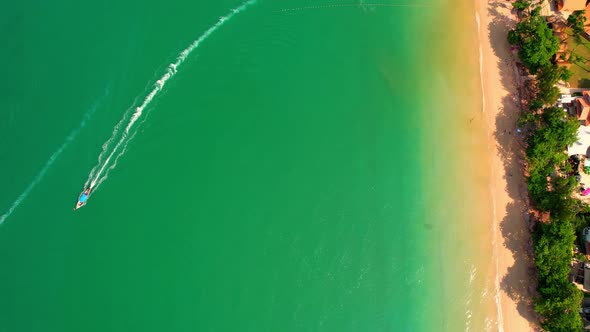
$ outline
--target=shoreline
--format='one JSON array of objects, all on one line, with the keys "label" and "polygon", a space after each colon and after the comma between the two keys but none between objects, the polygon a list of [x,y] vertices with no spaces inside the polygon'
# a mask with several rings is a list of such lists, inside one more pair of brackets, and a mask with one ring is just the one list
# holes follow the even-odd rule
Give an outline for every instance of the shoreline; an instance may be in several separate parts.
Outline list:
[{"label": "shoreline", "polygon": [[477,0],[475,5],[478,28],[482,90],[482,110],[488,138],[488,149],[491,155],[490,178],[490,190],[492,206],[493,262],[495,271],[494,282],[498,331],[531,331],[539,325],[532,304],[535,283],[531,279],[531,270],[535,268],[531,257],[532,237],[526,217],[529,205],[526,190],[526,182],[523,169],[524,163],[524,150],[519,142],[516,126],[520,113],[519,108],[519,94],[515,69],[515,58],[507,41],[507,33],[516,23],[516,17],[512,12],[512,1],[493,1]]}]

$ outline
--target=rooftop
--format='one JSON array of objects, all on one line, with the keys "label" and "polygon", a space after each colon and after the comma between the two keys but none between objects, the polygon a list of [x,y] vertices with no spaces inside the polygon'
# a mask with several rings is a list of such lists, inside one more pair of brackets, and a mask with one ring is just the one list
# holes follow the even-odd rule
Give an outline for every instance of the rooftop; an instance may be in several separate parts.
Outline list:
[{"label": "rooftop", "polygon": [[549,18],[554,17],[558,14],[558,10],[555,1],[544,1],[538,4],[541,8],[540,15],[544,17],[548,17]]},{"label": "rooftop", "polygon": [[571,155],[586,155],[587,151],[590,146],[590,127],[580,126],[577,132],[578,136],[578,140],[572,145],[568,147],[568,153],[571,157]]},{"label": "rooftop", "polygon": [[570,103],[575,99],[569,94],[564,94],[563,96],[562,94],[558,100],[558,103]]},{"label": "rooftop", "polygon": [[589,114],[590,114],[590,104],[585,97],[586,97],[586,92],[584,92],[584,96],[581,98],[577,98],[576,101],[580,105],[581,109],[581,112],[578,118],[580,120],[585,120],[587,119]]},{"label": "rooftop", "polygon": [[558,0],[558,10],[567,12],[571,12],[570,13],[575,11],[584,10],[586,6],[586,0]]}]

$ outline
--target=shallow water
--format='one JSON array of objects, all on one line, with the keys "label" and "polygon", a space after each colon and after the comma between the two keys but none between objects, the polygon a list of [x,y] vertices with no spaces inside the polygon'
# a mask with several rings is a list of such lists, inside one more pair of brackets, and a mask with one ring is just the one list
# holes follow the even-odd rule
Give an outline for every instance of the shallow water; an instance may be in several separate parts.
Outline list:
[{"label": "shallow water", "polygon": [[[485,195],[486,175],[460,167],[471,153],[487,146],[476,130],[462,124],[478,110],[477,74],[468,71],[456,75],[452,52],[441,50],[433,60],[431,48],[443,3],[425,2],[423,6],[402,6],[394,0],[377,5],[352,6],[347,2],[260,1],[216,30],[187,60],[147,109],[136,136],[116,167],[83,209],[73,213],[71,208],[113,127],[129,107],[138,105],[180,51],[240,3],[103,3],[90,6],[64,2],[13,6],[5,39],[14,51],[5,54],[0,117],[1,209],[10,207],[93,104],[100,103],[95,115],[0,229],[1,281],[0,327],[25,331],[407,331],[479,329],[491,320],[487,311],[488,263],[479,260],[488,240],[486,222],[465,231]],[[461,90],[473,86],[472,94]]]}]

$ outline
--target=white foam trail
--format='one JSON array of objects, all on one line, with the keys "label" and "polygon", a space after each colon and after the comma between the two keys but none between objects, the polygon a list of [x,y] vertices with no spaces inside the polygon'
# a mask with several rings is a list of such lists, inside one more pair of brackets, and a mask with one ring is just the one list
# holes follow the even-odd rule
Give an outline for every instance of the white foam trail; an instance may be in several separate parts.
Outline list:
[{"label": "white foam trail", "polygon": [[111,166],[107,169],[106,170],[105,174],[98,180],[94,187],[94,191],[97,191],[96,190],[101,183],[105,181],[108,177],[109,172],[115,168],[117,166],[118,160],[126,151],[129,142],[133,140],[137,133],[137,131],[135,131],[129,138],[124,145],[119,153],[115,158]]},{"label": "white foam trail", "polygon": [[87,180],[84,185],[85,190],[93,178],[98,168],[102,163],[108,151],[108,148],[112,143],[118,135],[118,133],[125,120],[126,120],[132,107],[125,111],[123,118],[116,124],[113,130],[111,137],[103,144],[101,148],[101,152],[98,157],[97,165],[93,167],[89,175]]},{"label": "white foam trail", "polygon": [[[479,62],[480,80],[482,96],[482,112],[485,112],[485,109],[486,103],[484,86],[483,69],[483,52],[482,48],[481,39],[479,41]],[[477,22],[478,39],[481,34],[481,29],[480,16],[478,12],[476,10],[475,14],[476,24]]]},{"label": "white foam trail", "polygon": [[[95,189],[108,177],[108,172],[116,166],[118,160],[125,152],[127,145],[134,135],[128,139],[128,135],[136,122],[142,115],[145,109],[163,88],[169,79],[173,77],[189,55],[202,44],[201,43],[226,22],[232,18],[237,14],[243,11],[250,5],[256,3],[256,0],[249,0],[233,10],[227,15],[220,18],[217,23],[212,26],[193,42],[177,56],[176,61],[167,66],[166,71],[156,82],[154,87],[144,99],[141,105],[136,108],[119,140],[106,159],[102,161],[99,155],[99,163],[94,167],[89,176],[90,182],[90,187]],[[118,126],[123,123],[126,116],[124,117],[115,128],[112,137],[103,146],[103,152],[105,152],[105,146],[108,148],[112,141],[118,134]],[[114,163],[109,167],[111,160],[115,155]],[[118,153],[116,152],[121,148],[123,149]],[[106,174],[102,174],[106,169]],[[99,170],[94,172],[95,168]]]},{"label": "white foam trail", "polygon": [[[104,159],[108,152],[108,148],[117,137],[120,129],[123,125],[130,115],[133,108],[132,106],[125,111],[123,116],[119,122],[115,126],[112,133],[110,138],[102,145],[100,155],[99,153],[97,164],[92,168],[87,180],[84,185],[84,189],[83,190],[87,189],[95,174],[98,169],[102,164]],[[135,99],[132,105],[137,102],[137,98]]]},{"label": "white foam trail", "polygon": [[[96,101],[93,106],[86,112],[79,126],[69,134],[62,145],[52,154],[39,173],[35,176],[33,180],[17,198],[7,211],[7,212],[0,216],[0,225],[4,223],[6,219],[12,215],[12,214],[27,197],[30,193],[41,181],[44,177],[46,173],[71,142],[76,138],[79,133],[85,126],[87,122],[97,109],[100,103]],[[107,88],[104,95],[101,99],[109,94],[109,89]]]}]

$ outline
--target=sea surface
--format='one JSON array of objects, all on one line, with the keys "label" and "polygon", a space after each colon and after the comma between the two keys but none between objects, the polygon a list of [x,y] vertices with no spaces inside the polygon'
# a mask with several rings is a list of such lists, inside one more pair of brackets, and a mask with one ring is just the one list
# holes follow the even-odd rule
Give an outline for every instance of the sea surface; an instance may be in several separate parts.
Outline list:
[{"label": "sea surface", "polygon": [[[475,25],[472,5],[452,5],[444,0],[320,1],[292,0],[260,0],[231,15],[241,1],[105,1],[85,3],[59,0],[8,3],[0,13],[0,77],[0,214],[4,214],[0,232],[0,331],[273,331],[480,331],[497,329],[491,237],[492,223],[487,175],[476,167],[488,158],[479,87]],[[148,105],[130,131],[120,158],[82,209],[71,211],[105,144],[122,118],[123,126],[184,49],[218,23],[217,27],[190,53]],[[114,142],[105,145],[107,156],[123,134],[119,131]]]}]

